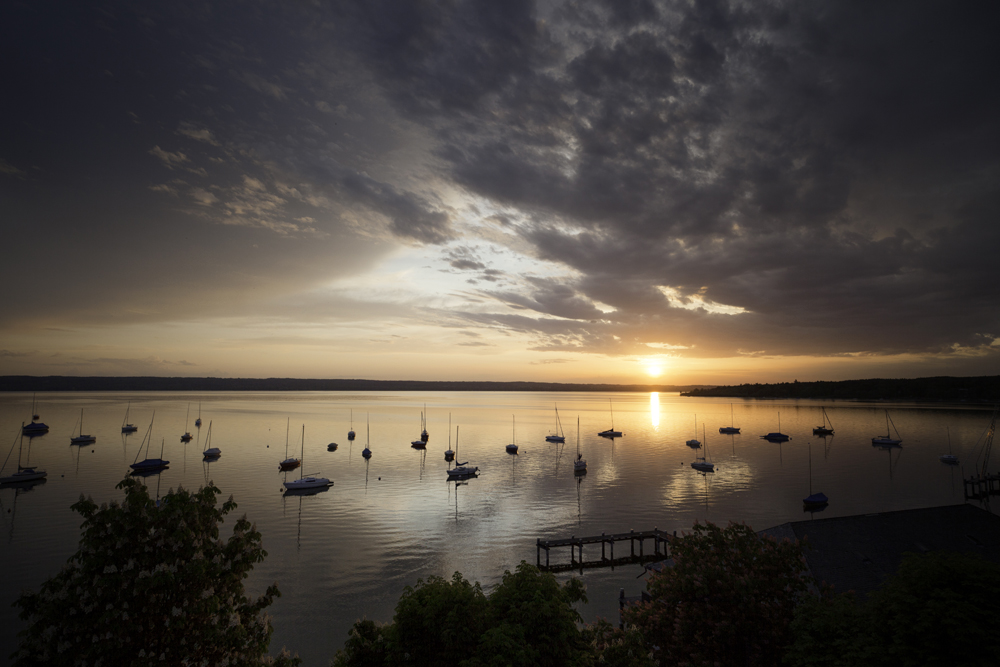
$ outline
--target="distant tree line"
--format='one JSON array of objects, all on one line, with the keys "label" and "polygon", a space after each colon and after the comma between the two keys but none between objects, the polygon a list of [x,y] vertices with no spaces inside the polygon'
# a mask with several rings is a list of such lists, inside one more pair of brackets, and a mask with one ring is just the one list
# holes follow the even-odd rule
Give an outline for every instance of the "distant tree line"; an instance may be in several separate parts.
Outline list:
[{"label": "distant tree line", "polygon": [[16,376],[0,376],[0,391],[24,391],[41,392],[54,391],[258,391],[437,391],[534,392],[680,392],[700,389],[703,385],[639,385],[527,382],[423,381],[395,380],[264,378],[131,377]]},{"label": "distant tree line", "polygon": [[832,399],[941,401],[995,402],[1000,401],[1000,376],[960,377],[941,376],[911,379],[868,379],[860,380],[804,382],[799,381],[769,384],[747,384],[696,388],[681,393],[686,396],[705,397],[760,398],[795,399],[801,398]]}]

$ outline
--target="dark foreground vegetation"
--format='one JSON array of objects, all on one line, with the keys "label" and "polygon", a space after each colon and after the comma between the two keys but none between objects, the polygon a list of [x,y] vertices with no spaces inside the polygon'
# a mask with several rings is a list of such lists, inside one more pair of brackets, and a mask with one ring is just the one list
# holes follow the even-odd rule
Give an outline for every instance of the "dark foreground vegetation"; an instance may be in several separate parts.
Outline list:
[{"label": "dark foreground vegetation", "polygon": [[800,398],[833,399],[938,401],[959,402],[1000,402],[1000,376],[958,377],[941,376],[912,379],[872,379],[831,382],[799,382],[768,384],[747,384],[698,388],[682,392],[684,396],[705,397],[760,398],[795,399]]},{"label": "dark foreground vegetation", "polygon": [[639,385],[527,382],[483,382],[340,379],[251,378],[138,377],[0,376],[0,391],[28,391],[35,392],[58,391],[485,391],[496,392],[681,392],[699,389],[702,385],[681,386],[661,384]]},{"label": "dark foreground vegetation", "polygon": [[[333,667],[453,665],[457,667],[530,666],[771,666],[814,667],[950,665],[992,666],[1000,648],[1000,636],[993,628],[1000,613],[1000,566],[975,556],[940,553],[907,556],[897,573],[863,603],[811,581],[804,564],[802,543],[760,537],[745,524],[696,524],[691,532],[672,542],[673,566],[648,578],[649,600],[625,609],[625,630],[605,620],[584,626],[574,605],[587,600],[582,581],[572,578],[564,583],[524,562],[488,591],[455,573],[450,580],[434,577],[403,590],[390,623],[358,620],[332,662]],[[231,499],[217,509],[214,485],[195,493],[179,490],[157,505],[137,481],[121,482],[126,500],[99,507],[84,498],[73,507],[85,518],[80,548],[64,570],[43,584],[40,593],[24,593],[16,603],[28,624],[13,660],[15,665],[297,665],[300,661],[284,652],[276,658],[267,655],[272,628],[263,611],[278,593],[275,585],[256,600],[245,596],[242,581],[264,556],[260,534],[242,517],[227,542],[219,539],[218,525],[235,506]]]}]

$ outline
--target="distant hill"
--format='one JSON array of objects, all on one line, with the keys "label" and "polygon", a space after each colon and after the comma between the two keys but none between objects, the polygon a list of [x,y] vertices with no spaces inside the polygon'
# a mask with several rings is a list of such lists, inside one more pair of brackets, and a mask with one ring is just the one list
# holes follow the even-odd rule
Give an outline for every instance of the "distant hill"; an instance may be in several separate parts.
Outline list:
[{"label": "distant hill", "polygon": [[833,382],[798,382],[770,384],[743,384],[735,386],[718,386],[694,389],[681,393],[686,396],[701,397],[766,398],[788,399],[793,398],[940,401],[1000,402],[1000,376],[960,377],[939,376],[913,379],[870,379]]},{"label": "distant hill", "polygon": [[0,391],[29,391],[36,392],[59,391],[299,391],[437,391],[604,392],[683,392],[704,389],[707,385],[637,385],[524,382],[479,382],[376,380],[353,379],[233,378],[142,377],[0,376]]}]

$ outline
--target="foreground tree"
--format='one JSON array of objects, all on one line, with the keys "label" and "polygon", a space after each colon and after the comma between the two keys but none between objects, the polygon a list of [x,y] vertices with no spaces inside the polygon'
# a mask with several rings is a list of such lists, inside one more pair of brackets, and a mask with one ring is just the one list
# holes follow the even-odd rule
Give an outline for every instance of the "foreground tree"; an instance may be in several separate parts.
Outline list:
[{"label": "foreground tree", "polygon": [[995,630],[996,620],[1000,615],[1000,565],[976,556],[950,553],[932,553],[923,555],[908,554],[895,573],[862,605],[855,605],[853,595],[829,595],[807,602],[798,610],[792,627],[794,638],[784,662],[797,667],[844,667],[861,664],[876,666],[994,666],[1000,653],[1000,639]]},{"label": "foreground tree", "polygon": [[80,547],[61,572],[43,583],[39,593],[26,592],[15,603],[29,627],[20,633],[20,647],[11,657],[16,665],[137,665],[168,664],[227,665],[300,664],[285,654],[274,660],[266,656],[273,628],[263,611],[280,593],[274,584],[255,600],[245,596],[243,583],[255,564],[264,559],[260,533],[243,517],[235,523],[232,536],[226,541],[219,540],[219,525],[237,505],[231,498],[219,508],[215,498],[221,491],[212,484],[194,493],[179,489],[155,503],[140,482],[128,477],[116,487],[125,490],[124,502],[99,506],[84,497],[71,508],[84,517]]},{"label": "foreground tree", "polygon": [[446,664],[476,667],[491,665],[517,665],[551,667],[587,664],[593,651],[578,627],[581,618],[572,605],[586,599],[582,583],[575,578],[560,586],[552,574],[543,573],[523,560],[514,573],[506,571],[502,580],[487,596],[478,584],[471,584],[456,572],[449,581],[435,576],[405,589],[397,605],[392,624],[380,625],[368,620],[358,621],[349,633],[348,641],[332,663],[337,667],[358,667],[370,665],[433,665]]},{"label": "foreground tree", "polygon": [[777,665],[790,639],[789,627],[796,606],[807,593],[809,581],[800,543],[758,536],[748,525],[731,523],[726,529],[708,523],[695,525],[692,532],[670,542],[674,566],[651,576],[647,587],[652,600],[627,608],[623,614],[624,620],[641,631],[660,664],[711,665]]}]

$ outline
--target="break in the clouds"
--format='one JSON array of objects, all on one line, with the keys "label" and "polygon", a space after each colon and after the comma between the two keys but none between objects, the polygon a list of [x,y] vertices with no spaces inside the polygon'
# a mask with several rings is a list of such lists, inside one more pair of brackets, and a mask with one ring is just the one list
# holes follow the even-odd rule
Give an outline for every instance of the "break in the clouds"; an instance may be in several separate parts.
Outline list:
[{"label": "break in the clouds", "polygon": [[0,325],[12,331],[242,318],[258,323],[295,320],[287,303],[311,303],[296,316],[309,326],[357,319],[332,304],[355,303],[354,313],[396,309],[397,316],[368,322],[387,339],[392,328],[472,329],[482,337],[441,343],[488,351],[513,339],[536,354],[669,355],[694,359],[768,356],[969,359],[996,372],[1000,323],[992,259],[1000,243],[1000,98],[992,72],[1000,57],[998,8],[933,2],[780,2],[609,0],[605,2],[372,2],[361,3],[8,3],[3,12],[3,54],[9,70],[0,157],[3,227],[12,253],[2,271],[9,289]]}]

